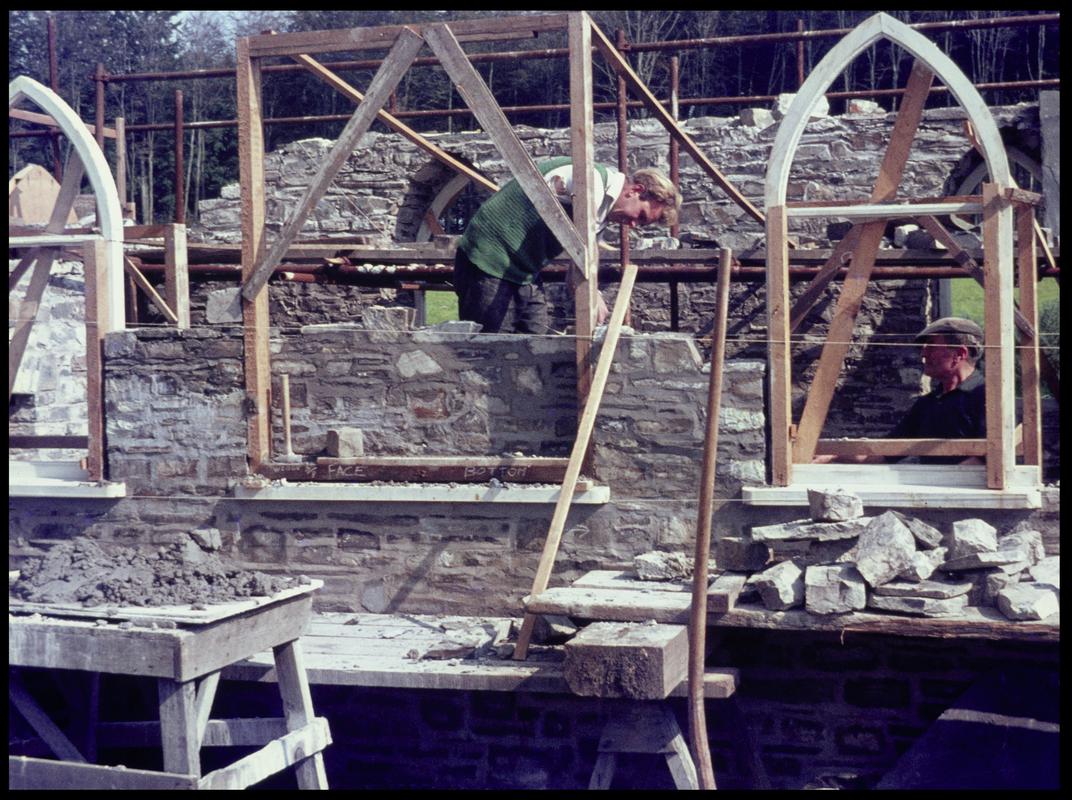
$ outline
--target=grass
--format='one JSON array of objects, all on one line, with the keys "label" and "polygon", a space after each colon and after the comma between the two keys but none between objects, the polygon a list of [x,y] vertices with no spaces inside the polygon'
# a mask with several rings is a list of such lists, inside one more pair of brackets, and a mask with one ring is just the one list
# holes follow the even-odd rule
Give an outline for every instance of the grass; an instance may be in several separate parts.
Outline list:
[{"label": "grass", "polygon": [[425,296],[426,308],[426,324],[433,325],[446,321],[458,319],[457,295],[452,291],[427,291]]},{"label": "grass", "polygon": [[[1055,278],[1045,278],[1038,285],[1039,325],[1042,345],[1059,375],[1060,356],[1059,352],[1060,302],[1059,286]],[[951,289],[952,311],[953,315],[971,319],[982,325],[983,321],[984,296],[982,287],[972,279],[953,279]],[[1049,396],[1048,389],[1043,382],[1043,395]],[[1020,290],[1016,290],[1014,297],[1018,302]],[[1017,382],[1020,374],[1017,370]]]}]

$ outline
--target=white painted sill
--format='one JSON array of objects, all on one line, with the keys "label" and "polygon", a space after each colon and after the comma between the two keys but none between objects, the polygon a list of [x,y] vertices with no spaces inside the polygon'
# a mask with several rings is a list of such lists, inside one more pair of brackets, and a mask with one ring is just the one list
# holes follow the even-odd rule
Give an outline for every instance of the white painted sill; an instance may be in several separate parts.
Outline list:
[{"label": "white painted sill", "polygon": [[75,498],[90,499],[110,499],[126,497],[127,492],[125,482],[94,482],[89,480],[88,473],[76,462],[9,461],[9,497]]},{"label": "white painted sill", "polygon": [[784,487],[743,487],[742,495],[745,505],[764,506],[808,506],[807,489],[839,487],[857,494],[866,506],[903,508],[1040,509],[1042,502],[1039,469],[1019,466],[1014,469],[1012,484],[1003,490],[987,489],[985,465],[857,464],[797,464],[792,467],[792,484]]}]

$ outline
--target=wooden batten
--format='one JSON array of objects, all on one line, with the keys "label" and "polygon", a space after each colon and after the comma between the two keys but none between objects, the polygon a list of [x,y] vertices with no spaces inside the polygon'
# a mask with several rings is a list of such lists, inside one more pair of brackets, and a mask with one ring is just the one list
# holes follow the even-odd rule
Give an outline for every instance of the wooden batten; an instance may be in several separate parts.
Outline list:
[{"label": "wooden batten", "polygon": [[828,260],[820,267],[819,272],[815,275],[801,294],[799,294],[790,314],[789,329],[791,333],[797,329],[811,309],[819,299],[825,289],[850,258],[859,238],[860,227],[855,224],[836,245]]},{"label": "wooden batten", "polygon": [[124,268],[137,287],[141,289],[151,301],[170,323],[174,324],[178,323],[179,319],[168,302],[162,298],[131,258],[124,256]]},{"label": "wooden batten", "polygon": [[265,463],[258,473],[267,478],[294,481],[363,482],[376,481],[471,483],[484,483],[492,479],[515,483],[560,483],[565,473],[568,459],[536,457],[514,458],[472,457],[407,457],[368,456],[352,458],[320,458],[314,463]]}]

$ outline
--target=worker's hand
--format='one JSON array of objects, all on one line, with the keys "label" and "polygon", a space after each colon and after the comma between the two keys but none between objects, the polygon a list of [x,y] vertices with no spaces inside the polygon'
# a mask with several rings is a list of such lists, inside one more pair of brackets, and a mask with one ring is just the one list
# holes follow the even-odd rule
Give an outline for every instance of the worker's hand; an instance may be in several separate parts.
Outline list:
[{"label": "worker's hand", "polygon": [[610,313],[601,291],[597,293],[596,314],[596,324],[597,326],[605,324],[609,318]]}]

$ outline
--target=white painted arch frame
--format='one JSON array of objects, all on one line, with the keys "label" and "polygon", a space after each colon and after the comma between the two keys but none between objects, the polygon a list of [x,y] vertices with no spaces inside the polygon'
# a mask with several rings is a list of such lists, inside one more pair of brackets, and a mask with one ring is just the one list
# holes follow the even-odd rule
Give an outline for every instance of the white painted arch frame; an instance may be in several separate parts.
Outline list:
[{"label": "white painted arch frame", "polygon": [[82,120],[66,102],[50,89],[27,76],[18,76],[9,83],[9,109],[27,98],[55,119],[63,134],[67,136],[84,166],[96,199],[100,234],[105,243],[106,261],[104,266],[105,282],[104,292],[107,298],[107,318],[98,320],[102,333],[123,329],[125,325],[123,270],[123,244],[124,238],[121,208],[113,176],[102,151]]},{"label": "white painted arch frame", "polygon": [[[973,126],[992,182],[999,190],[1013,187],[1007,155],[997,126],[982,97],[960,69],[927,38],[887,14],[879,12],[861,23],[832,48],[805,80],[782,121],[773,144],[765,181],[765,203],[767,212],[768,274],[767,279],[771,398],[781,393],[789,400],[789,334],[785,312],[788,307],[788,282],[771,274],[788,266],[785,208],[789,175],[796,149],[811,114],[831,84],[854,59],[880,38],[886,38],[910,52],[942,80],[966,112]],[[987,483],[991,488],[1002,488],[1010,484],[1015,463],[1014,430],[1013,215],[1011,205],[998,192],[992,221],[984,226],[985,291],[996,298],[984,322],[987,369],[988,442]],[[792,482],[788,458],[782,479]],[[788,420],[772,419],[775,424],[786,424],[784,435],[788,437]],[[790,414],[788,402],[784,414]]]}]

